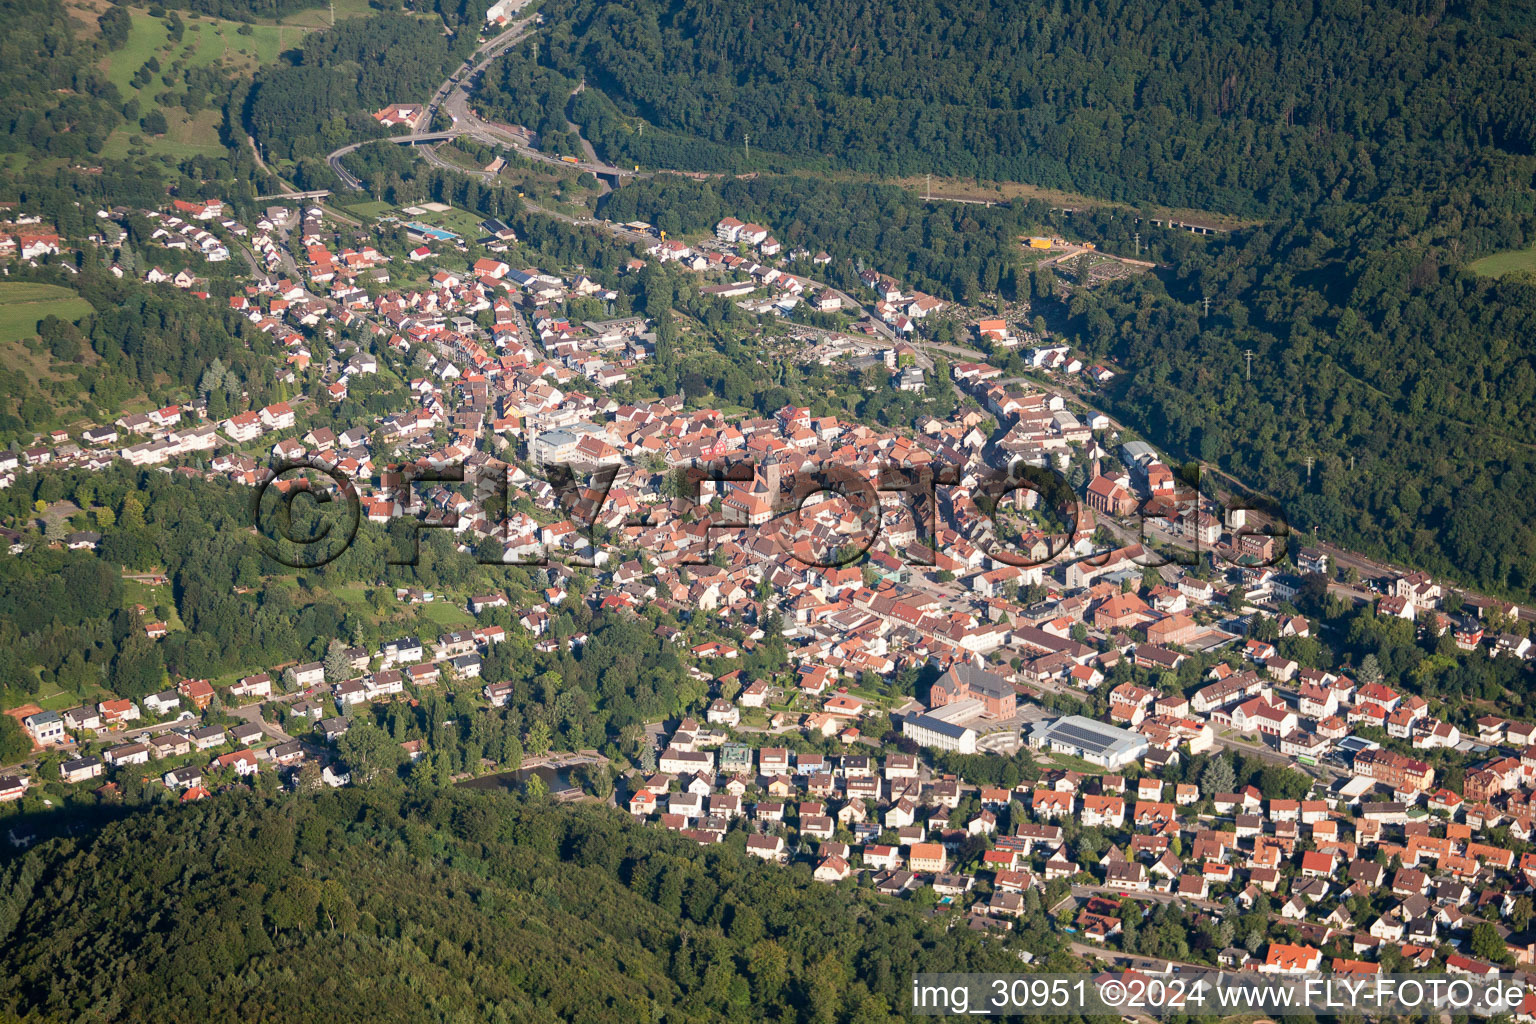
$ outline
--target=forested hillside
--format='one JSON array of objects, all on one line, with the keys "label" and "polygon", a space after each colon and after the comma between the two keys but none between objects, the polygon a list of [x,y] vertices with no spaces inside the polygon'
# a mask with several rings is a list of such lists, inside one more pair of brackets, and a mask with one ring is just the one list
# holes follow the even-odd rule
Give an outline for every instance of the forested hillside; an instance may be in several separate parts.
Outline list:
[{"label": "forested hillside", "polygon": [[989,938],[927,922],[918,907],[813,883],[807,867],[784,869],[746,858],[740,832],[707,851],[662,830],[644,828],[603,807],[558,808],[488,792],[350,789],[278,800],[228,790],[200,803],[141,812],[77,839],[46,842],[4,868],[0,896],[0,1008],[76,1021],[166,1020],[316,1022],[458,1020],[501,1021],[882,1021],[900,1019],[911,977],[918,971],[1011,971],[1019,966],[1014,955]]},{"label": "forested hillside", "polygon": [[[991,293],[1025,299],[1088,354],[1121,370],[1112,395],[1119,418],[1184,459],[1203,459],[1280,502],[1292,526],[1501,593],[1528,597],[1536,586],[1536,535],[1526,511],[1536,496],[1536,438],[1526,414],[1536,394],[1531,342],[1536,291],[1527,280],[1483,281],[1463,269],[1476,255],[1528,245],[1536,235],[1532,110],[1536,103],[1536,16],[1519,4],[1123,4],[1108,2],[963,6],[929,0],[829,8],[810,2],[725,10],[687,1],[620,6],[556,0],[550,14],[565,21],[539,59],[568,78],[590,83],[572,107],[590,136],[619,160],[739,170],[746,133],[765,161],[890,173],[943,173],[1013,179],[1137,203],[1161,203],[1259,215],[1265,222],[1220,238],[1195,239],[1152,229],[1150,209],[1086,210],[1068,220],[1036,204],[995,211],[934,209],[877,188],[764,179],[713,184],[662,180],[611,196],[608,210],[688,231],[726,214],[769,222],[783,242],[833,252],[832,279],[847,288],[852,261],[896,275],[905,285],[970,302]],[[1131,252],[1136,231],[1159,270],[1091,291],[1020,268],[1018,234],[1049,230]]]},{"label": "forested hillside", "polygon": [[877,174],[943,174],[1023,181],[1109,198],[1250,213],[1305,209],[1323,200],[1368,199],[1398,186],[1446,186],[1466,174],[1469,159],[1507,166],[1536,143],[1529,112],[1536,104],[1536,14],[1515,2],[1468,4],[1413,0],[1335,3],[1294,0],[1200,4],[1116,0],[998,1],[981,5],[950,0],[808,0],[768,5],[680,0],[554,0],[545,10],[557,27],[539,59],[603,89],[628,119],[641,118],[676,136],[662,153],[654,134],[617,120],[598,138],[621,164],[636,158],[673,167],[716,165],[722,145],[738,151],[749,133],[753,148]]},{"label": "forested hillside", "polygon": [[76,159],[97,152],[109,132],[120,122],[122,99],[118,91],[92,63],[96,48],[78,38],[78,28],[57,0],[0,0],[0,72],[0,153],[33,152]]},{"label": "forested hillside", "polygon": [[[368,115],[391,102],[423,102],[474,47],[474,33],[465,29],[449,37],[439,16],[422,17],[396,12],[346,20],[329,29],[306,36],[295,61],[261,69],[248,99],[247,120],[257,138],[279,156],[296,159],[322,155],[365,134],[385,134]],[[478,1],[462,12],[466,25],[479,26],[486,4]]]},{"label": "forested hillside", "polygon": [[172,0],[163,6],[188,10],[224,19],[246,21],[258,18],[265,19],[280,19],[299,11],[325,6],[322,0]]},{"label": "forested hillside", "polygon": [[[0,366],[0,442],[26,444],[36,431],[85,416],[110,422],[127,401],[145,394],[162,405],[197,388],[210,360],[219,359],[235,385],[251,384],[260,394],[270,391],[264,362],[279,351],[271,339],[222,303],[214,305],[179,290],[155,288],[128,277],[117,278],[96,261],[69,277],[52,269],[17,268],[10,278],[73,286],[93,310],[76,324],[51,316],[39,322],[39,336],[55,369],[53,375],[38,380],[26,367]],[[176,252],[149,245],[150,222],[130,217],[128,235],[116,253],[123,264],[135,269],[147,268],[150,260],[175,259]],[[223,385],[217,403],[219,412],[229,407]]]}]

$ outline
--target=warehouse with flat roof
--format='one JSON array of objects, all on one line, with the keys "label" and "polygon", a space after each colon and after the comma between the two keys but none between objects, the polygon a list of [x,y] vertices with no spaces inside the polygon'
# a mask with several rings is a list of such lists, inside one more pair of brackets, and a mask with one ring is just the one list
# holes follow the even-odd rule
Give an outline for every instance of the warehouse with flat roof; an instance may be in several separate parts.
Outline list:
[{"label": "warehouse with flat roof", "polygon": [[1142,757],[1148,749],[1147,739],[1138,733],[1108,725],[1087,717],[1073,715],[1060,718],[1048,724],[1039,724],[1030,731],[1029,743],[1037,749],[1047,749],[1077,757],[1108,769],[1117,769]]}]

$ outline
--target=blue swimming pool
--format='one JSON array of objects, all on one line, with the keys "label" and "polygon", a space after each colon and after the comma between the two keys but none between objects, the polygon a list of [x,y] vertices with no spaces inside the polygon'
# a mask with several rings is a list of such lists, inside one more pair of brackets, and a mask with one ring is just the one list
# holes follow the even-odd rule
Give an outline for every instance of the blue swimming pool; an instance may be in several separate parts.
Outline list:
[{"label": "blue swimming pool", "polygon": [[404,225],[411,233],[427,239],[438,241],[446,241],[455,240],[459,237],[452,232],[411,220]]}]

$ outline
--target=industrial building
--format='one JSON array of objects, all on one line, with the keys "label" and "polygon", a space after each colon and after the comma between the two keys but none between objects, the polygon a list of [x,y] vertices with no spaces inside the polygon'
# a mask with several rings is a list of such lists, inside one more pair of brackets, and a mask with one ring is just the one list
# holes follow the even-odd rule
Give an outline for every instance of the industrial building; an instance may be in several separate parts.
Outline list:
[{"label": "industrial building", "polygon": [[1031,731],[1028,742],[1037,749],[1048,749],[1080,758],[1107,769],[1117,769],[1142,757],[1148,749],[1148,740],[1140,734],[1111,726],[1083,716],[1065,716],[1047,724],[1036,725]]}]

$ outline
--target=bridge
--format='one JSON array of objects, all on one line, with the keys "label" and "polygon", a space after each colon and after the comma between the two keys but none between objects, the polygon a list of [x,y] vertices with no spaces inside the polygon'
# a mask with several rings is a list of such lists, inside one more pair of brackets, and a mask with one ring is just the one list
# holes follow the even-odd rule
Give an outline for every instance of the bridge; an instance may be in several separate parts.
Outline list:
[{"label": "bridge", "polygon": [[[637,176],[635,171],[590,161],[568,161],[527,148],[509,132],[487,123],[476,120],[468,124],[441,131],[410,134],[356,142],[340,148],[328,155],[327,163],[346,187],[357,190],[362,188],[362,182],[341,164],[341,158],[362,147],[376,142],[414,146],[425,143],[435,143],[466,136],[489,145],[501,144],[510,146],[519,156],[541,162],[591,173],[596,177],[608,180],[611,187],[617,187],[623,179]],[[288,194],[290,198],[302,194]]]},{"label": "bridge", "polygon": [[254,201],[292,200],[303,199],[322,199],[328,197],[332,192],[327,189],[318,189],[301,192],[292,192],[258,196],[254,197]]},{"label": "bridge", "polygon": [[481,45],[459,69],[439,86],[426,107],[420,120],[429,124],[441,110],[454,119],[454,127],[443,131],[429,131],[362,141],[341,147],[327,156],[327,163],[343,185],[350,190],[362,190],[362,181],[341,166],[342,157],[371,142],[384,142],[413,146],[423,143],[435,143],[466,135],[483,144],[508,146],[522,158],[591,173],[613,188],[618,188],[623,179],[637,176],[635,170],[600,163],[590,145],[583,141],[586,160],[566,159],[527,147],[528,140],[502,126],[483,120],[470,109],[468,103],[471,82],[511,45],[521,39],[535,22],[534,17],[529,17],[511,25],[497,37]]},{"label": "bridge", "polygon": [[1155,218],[1150,221],[1156,226],[1172,229],[1181,229],[1198,234],[1206,235],[1227,233],[1227,228],[1182,221],[1169,218]]},{"label": "bridge", "polygon": [[478,130],[467,127],[457,127],[450,130],[420,133],[360,141],[337,149],[326,157],[328,165],[347,188],[357,190],[362,189],[362,182],[342,165],[341,158],[362,147],[374,143],[390,143],[402,145],[414,146],[425,143],[435,143],[466,135],[482,138]]}]

